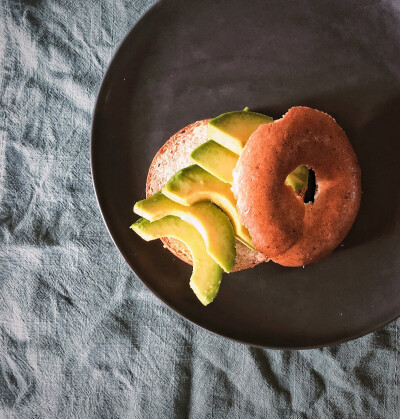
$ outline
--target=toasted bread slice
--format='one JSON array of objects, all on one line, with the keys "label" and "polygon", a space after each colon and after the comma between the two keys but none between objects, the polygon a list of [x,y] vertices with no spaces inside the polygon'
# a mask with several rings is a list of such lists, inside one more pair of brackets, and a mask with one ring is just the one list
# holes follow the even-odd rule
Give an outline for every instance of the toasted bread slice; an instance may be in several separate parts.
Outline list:
[{"label": "toasted bread slice", "polygon": [[[150,166],[147,178],[146,189],[146,198],[161,190],[172,176],[178,171],[192,164],[190,157],[191,152],[207,140],[207,127],[209,119],[198,121],[191,124],[182,129],[174,135],[163,145],[154,158]],[[237,240],[236,245],[237,252],[235,265],[232,271],[238,271],[252,267],[268,259],[261,253],[251,250]],[[163,238],[164,246],[180,259],[187,263],[192,265],[192,257],[188,248],[181,242],[175,239]]]}]

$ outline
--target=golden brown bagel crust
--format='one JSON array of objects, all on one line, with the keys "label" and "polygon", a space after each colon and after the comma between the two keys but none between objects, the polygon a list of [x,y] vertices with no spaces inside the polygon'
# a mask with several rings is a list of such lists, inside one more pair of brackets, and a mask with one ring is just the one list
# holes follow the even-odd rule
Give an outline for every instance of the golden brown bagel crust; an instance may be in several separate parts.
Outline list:
[{"label": "golden brown bagel crust", "polygon": [[[360,205],[361,193],[361,174],[356,156],[346,135],[333,118],[322,112],[306,107],[293,107],[281,119],[266,125],[261,125],[250,137],[241,155],[234,173],[234,190],[241,222],[247,227],[252,237],[254,246],[261,252],[276,262],[285,266],[303,266],[321,259],[331,253],[345,237],[353,224]],[[315,170],[317,188],[314,203],[305,203],[285,182],[286,176],[302,163]]]},{"label": "golden brown bagel crust", "polygon": [[[154,158],[150,166],[147,178],[146,189],[146,198],[161,190],[167,182],[175,173],[183,168],[193,164],[190,158],[190,153],[196,148],[207,140],[207,127],[209,119],[195,122],[183,128],[169,139],[160,149]],[[258,252],[252,251],[238,241],[236,241],[236,261],[233,271],[237,271],[249,268],[267,260],[266,256]],[[163,245],[180,259],[187,263],[192,265],[192,257],[188,248],[181,242],[175,239],[169,238],[162,238]]]}]

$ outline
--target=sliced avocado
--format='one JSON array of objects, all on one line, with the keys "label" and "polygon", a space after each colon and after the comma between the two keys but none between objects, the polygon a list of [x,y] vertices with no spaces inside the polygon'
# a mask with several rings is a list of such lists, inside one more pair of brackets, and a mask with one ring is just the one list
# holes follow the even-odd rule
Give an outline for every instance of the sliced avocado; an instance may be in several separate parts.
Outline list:
[{"label": "sliced avocado", "polygon": [[236,165],[239,158],[239,156],[231,151],[212,140],[210,140],[197,147],[191,154],[191,159],[201,167],[222,181],[231,184],[233,183],[232,172]]},{"label": "sliced avocado", "polygon": [[[191,159],[205,170],[224,182],[231,184],[233,183],[233,179],[232,172],[236,165],[239,158],[239,156],[231,151],[212,140],[210,140],[197,147],[191,154]],[[294,190],[300,190],[307,186],[309,169],[303,165],[298,167],[291,173],[287,176],[286,181]]]},{"label": "sliced avocado", "polygon": [[204,241],[201,235],[193,226],[177,217],[173,216],[167,216],[156,221],[151,222],[142,218],[135,222],[131,227],[139,236],[148,241],[168,236],[180,240],[188,247],[192,254],[193,262],[193,271],[190,280],[190,286],[202,304],[207,305],[212,302],[218,292],[222,277],[222,268],[208,255]]},{"label": "sliced avocado", "polygon": [[249,247],[253,249],[250,235],[246,228],[241,225],[236,206],[236,201],[229,185],[218,179],[197,165],[192,165],[177,172],[168,182],[162,191],[167,197],[183,205],[188,206],[200,201],[212,201],[222,209],[229,218],[233,226],[237,238]]},{"label": "sliced avocado", "polygon": [[168,215],[172,215],[177,216],[195,227],[201,235],[205,243],[209,255],[222,267],[225,272],[230,272],[234,266],[236,255],[236,243],[234,231],[231,223],[228,217],[215,205],[209,201],[199,202],[188,207],[180,204],[168,198],[160,192],[159,192],[146,199],[138,202],[134,205],[134,212],[139,215],[151,221],[154,221]]},{"label": "sliced avocado", "polygon": [[211,139],[239,155],[251,134],[262,124],[267,124],[274,121],[271,117],[261,114],[245,110],[241,111],[236,111],[225,113],[211,120],[208,125],[207,132],[207,137]]},{"label": "sliced avocado", "polygon": [[294,190],[298,190],[302,189],[307,186],[308,182],[309,168],[303,165],[298,167],[292,172],[287,176],[286,181]]}]

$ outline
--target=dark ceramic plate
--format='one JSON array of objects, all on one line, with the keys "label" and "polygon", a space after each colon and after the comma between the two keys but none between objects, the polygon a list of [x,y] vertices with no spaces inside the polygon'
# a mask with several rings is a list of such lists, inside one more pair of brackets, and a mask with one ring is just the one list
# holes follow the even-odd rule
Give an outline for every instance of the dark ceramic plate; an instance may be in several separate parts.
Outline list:
[{"label": "dark ceramic plate", "polygon": [[[298,1],[283,4],[280,0],[258,1],[207,0],[195,1],[165,0],[158,3],[137,23],[120,46],[104,78],[94,115],[92,138],[92,170],[97,197],[107,226],[115,242],[127,261],[144,283],[173,310],[195,323],[217,334],[250,344],[276,348],[301,348],[327,345],[351,339],[375,330],[400,315],[400,225],[399,220],[400,164],[400,15],[396,0],[383,3],[372,1]],[[290,106],[309,105],[333,115],[347,133],[357,153],[362,171],[363,192],[361,209],[352,229],[342,246],[326,259],[304,268],[286,268],[270,263],[224,277],[217,299],[205,309],[197,300],[188,286],[191,268],[163,249],[160,241],[146,243],[128,228],[135,219],[132,209],[134,202],[144,198],[147,170],[158,149],[172,134],[191,122],[248,106],[252,109],[279,118]]]}]

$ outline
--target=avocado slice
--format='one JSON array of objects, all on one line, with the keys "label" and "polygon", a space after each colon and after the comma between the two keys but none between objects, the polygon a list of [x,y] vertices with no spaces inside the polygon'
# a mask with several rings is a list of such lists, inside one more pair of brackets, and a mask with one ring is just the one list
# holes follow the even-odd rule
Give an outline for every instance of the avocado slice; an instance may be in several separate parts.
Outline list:
[{"label": "avocado slice", "polygon": [[236,154],[240,155],[250,135],[262,124],[267,124],[273,122],[272,118],[268,116],[254,112],[244,110],[242,111],[236,111],[225,113],[211,120],[208,125],[207,132],[207,137],[227,148]]},{"label": "avocado slice", "polygon": [[236,201],[229,185],[218,179],[197,165],[191,165],[179,171],[171,178],[161,192],[171,199],[183,205],[188,206],[200,201],[212,201],[222,209],[231,221],[237,238],[253,250],[250,234],[240,222],[236,206]]},{"label": "avocado slice", "polygon": [[307,186],[308,184],[308,180],[309,170],[307,166],[302,165],[297,167],[294,171],[289,174],[286,179],[286,183],[290,185],[294,190],[300,190]]},{"label": "avocado slice", "polygon": [[177,217],[173,216],[167,216],[156,221],[151,222],[142,218],[135,222],[131,227],[139,236],[148,241],[168,236],[180,240],[188,247],[192,254],[193,262],[193,271],[190,280],[190,286],[202,304],[207,305],[212,302],[218,292],[222,277],[222,268],[208,255],[204,241],[201,235],[193,226]]},{"label": "avocado slice", "polygon": [[211,202],[207,201],[196,203],[188,207],[180,204],[168,198],[160,192],[159,192],[144,200],[138,201],[134,207],[134,212],[150,221],[154,221],[169,215],[177,216],[195,227],[201,235],[205,243],[209,255],[222,267],[225,272],[230,272],[234,266],[236,257],[236,243],[234,231],[231,223],[228,217],[215,205]]},{"label": "avocado slice", "polygon": [[[239,158],[239,156],[231,151],[212,140],[209,140],[201,145],[192,152],[190,158],[196,163],[204,169],[219,179],[226,183],[233,184],[233,179],[232,172],[236,165]],[[308,176],[309,170],[307,166],[302,165],[298,167],[291,173],[287,176],[286,181],[294,190],[300,190],[307,186],[308,182]]]},{"label": "avocado slice", "polygon": [[239,156],[228,149],[222,146],[213,140],[209,140],[198,147],[191,154],[191,159],[201,167],[225,183],[233,184],[233,179],[232,172],[236,165],[239,158]]}]

